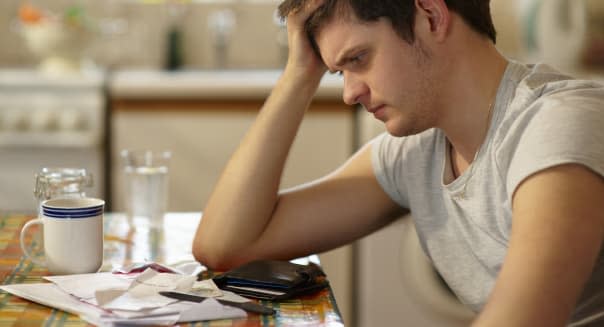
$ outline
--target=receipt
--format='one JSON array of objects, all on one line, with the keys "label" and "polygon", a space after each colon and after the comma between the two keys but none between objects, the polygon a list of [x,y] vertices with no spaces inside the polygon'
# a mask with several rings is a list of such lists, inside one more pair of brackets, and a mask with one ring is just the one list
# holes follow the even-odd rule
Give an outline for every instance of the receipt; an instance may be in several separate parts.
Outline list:
[{"label": "receipt", "polygon": [[100,289],[95,292],[95,296],[98,304],[102,307],[109,310],[115,310],[138,311],[165,306],[176,301],[172,299],[159,295],[158,292],[163,291],[189,291],[195,281],[196,277],[169,273],[160,273],[152,269],[147,269],[133,280],[128,289]]},{"label": "receipt", "polygon": [[210,278],[205,280],[199,281],[194,282],[189,292],[188,293],[204,297],[219,297],[223,295],[223,293]]}]

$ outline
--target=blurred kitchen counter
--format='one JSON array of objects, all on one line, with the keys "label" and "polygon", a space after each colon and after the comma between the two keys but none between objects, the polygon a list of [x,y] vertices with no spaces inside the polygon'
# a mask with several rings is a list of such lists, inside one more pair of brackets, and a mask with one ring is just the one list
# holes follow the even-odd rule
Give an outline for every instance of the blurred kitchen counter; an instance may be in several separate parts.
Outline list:
[{"label": "blurred kitchen counter", "polygon": [[[133,100],[142,99],[146,100],[157,99],[190,100],[263,100],[267,97],[282,73],[282,70],[212,70],[184,71],[133,70],[129,71],[123,70],[110,74],[108,83],[110,95],[113,99]],[[315,96],[315,100],[333,100],[342,102],[343,79],[339,76],[326,73]]]}]

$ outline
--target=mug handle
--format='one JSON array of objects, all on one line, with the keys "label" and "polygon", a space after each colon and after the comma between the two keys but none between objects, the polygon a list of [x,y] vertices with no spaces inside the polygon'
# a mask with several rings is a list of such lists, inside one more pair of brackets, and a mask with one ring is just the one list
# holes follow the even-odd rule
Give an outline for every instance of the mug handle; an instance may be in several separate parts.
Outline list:
[{"label": "mug handle", "polygon": [[26,223],[23,227],[20,234],[20,246],[22,251],[26,257],[34,263],[38,265],[45,266],[45,263],[39,260],[32,256],[28,249],[25,246],[25,242],[24,238],[26,233],[25,233],[28,228],[36,224],[40,224],[43,225],[43,220],[39,218],[33,220],[31,220]]}]

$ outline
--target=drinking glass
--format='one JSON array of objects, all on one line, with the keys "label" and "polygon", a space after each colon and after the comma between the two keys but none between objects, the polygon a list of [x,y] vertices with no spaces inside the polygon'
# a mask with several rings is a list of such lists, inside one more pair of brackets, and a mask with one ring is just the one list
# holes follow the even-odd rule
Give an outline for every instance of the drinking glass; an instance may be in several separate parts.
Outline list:
[{"label": "drinking glass", "polygon": [[123,169],[125,205],[128,222],[130,226],[134,226],[134,221],[140,219],[147,220],[151,229],[160,229],[163,225],[163,221],[168,201],[168,166],[171,156],[171,151],[131,150],[123,150],[120,155],[122,160]]}]

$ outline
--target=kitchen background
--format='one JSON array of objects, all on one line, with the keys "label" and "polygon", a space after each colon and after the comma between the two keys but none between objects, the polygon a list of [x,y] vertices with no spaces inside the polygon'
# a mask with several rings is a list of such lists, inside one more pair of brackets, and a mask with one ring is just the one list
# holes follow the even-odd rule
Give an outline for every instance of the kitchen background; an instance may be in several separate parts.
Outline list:
[{"label": "kitchen background", "polygon": [[[284,64],[287,48],[284,27],[274,14],[278,0],[200,0],[194,1],[76,0],[0,1],[0,128],[0,211],[34,211],[33,174],[46,166],[76,166],[86,168],[94,175],[94,187],[87,193],[107,199],[110,210],[123,211],[119,150],[128,148],[172,150],[169,201],[169,211],[201,211],[218,174],[257,112]],[[408,276],[391,256],[402,251],[402,236],[407,228],[398,224],[360,242],[321,255],[347,326],[392,326],[406,322],[410,325],[449,326],[466,315],[453,313],[449,309],[434,311],[434,306],[447,306],[446,302],[421,302],[421,296],[405,297],[411,282],[400,281]],[[604,79],[604,2],[600,0],[491,0],[500,50],[511,58],[532,61],[547,61],[571,73],[588,78]],[[303,125],[288,161],[282,185],[288,187],[319,177],[337,167],[362,143],[381,131],[382,127],[361,111],[341,104],[341,80],[328,75],[324,80]],[[62,25],[43,24],[52,14],[61,17]]]},{"label": "kitchen background", "polygon": [[177,29],[180,33],[180,55],[183,67],[192,69],[223,68],[263,69],[281,67],[286,54],[286,36],[282,32],[282,23],[273,17],[277,2],[270,0],[234,0],[160,1],[110,0],[106,1],[66,0],[45,0],[41,1],[1,1],[0,6],[0,22],[11,32],[1,35],[2,44],[12,45],[0,49],[0,59],[3,66],[31,66],[37,57],[29,51],[22,27],[17,16],[22,3],[26,3],[61,14],[75,8],[80,11],[71,13],[83,24],[77,26],[88,35],[77,40],[83,48],[83,54],[105,68],[139,68],[160,69],[166,66],[166,54],[169,50],[170,29]]}]

